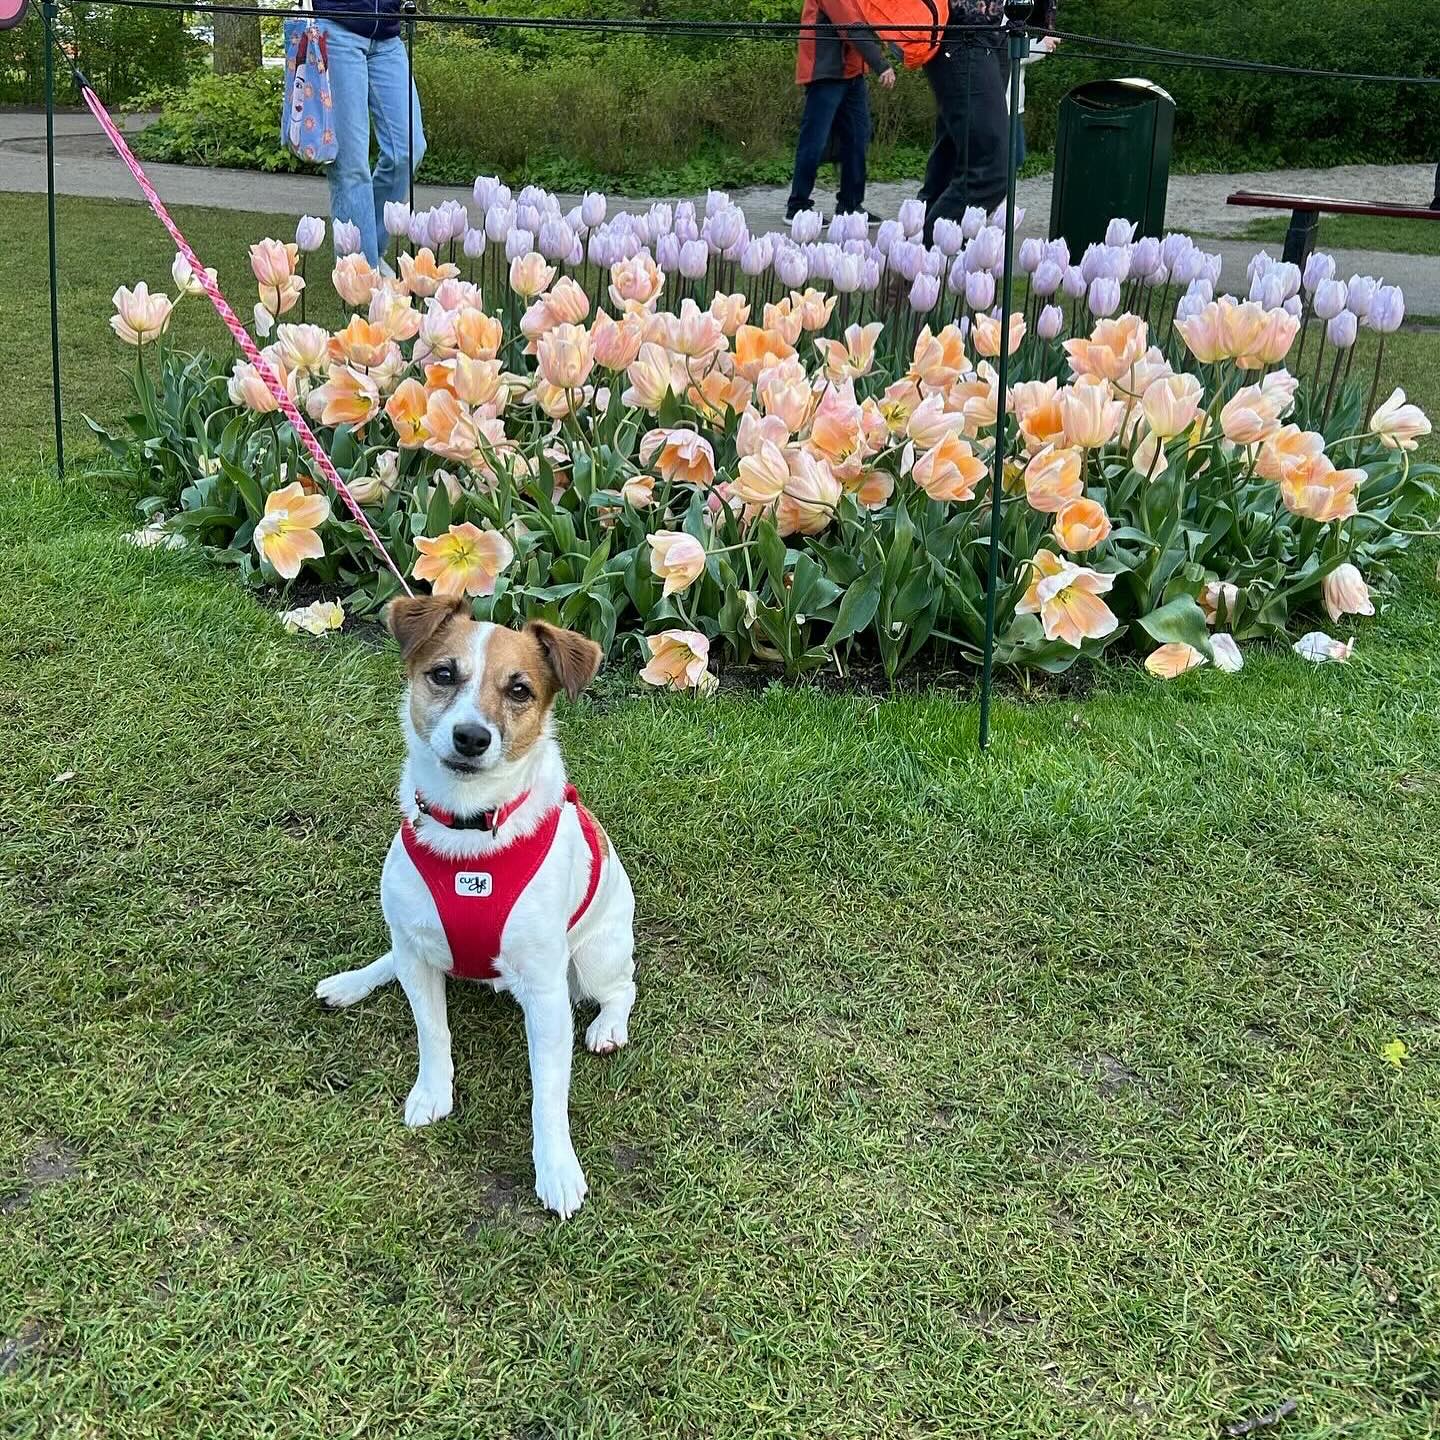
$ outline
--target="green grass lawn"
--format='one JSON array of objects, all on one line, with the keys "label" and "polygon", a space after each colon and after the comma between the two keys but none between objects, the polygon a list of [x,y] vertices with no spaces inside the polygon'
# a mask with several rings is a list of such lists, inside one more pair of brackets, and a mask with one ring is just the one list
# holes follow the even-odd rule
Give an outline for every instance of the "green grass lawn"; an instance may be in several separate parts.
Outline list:
[{"label": "green grass lawn", "polygon": [[[1323,249],[1350,249],[1420,255],[1440,255],[1440,221],[1402,220],[1340,214],[1321,216],[1318,244]],[[1248,225],[1242,233],[1243,238],[1270,245],[1283,243],[1291,220],[1287,216],[1259,219]]]},{"label": "green grass lawn", "polygon": [[[284,636],[270,613],[195,559],[126,546],[127,504],[79,473],[59,484],[36,465],[48,422],[38,206],[7,197],[5,372],[12,376],[0,483],[1,969],[0,1412],[16,1436],[466,1436],[1207,1437],[1294,1399],[1279,1438],[1433,1436],[1440,1399],[1440,966],[1440,605],[1433,548],[1416,552],[1344,669],[1252,647],[1241,676],[1202,671],[1165,686],[1128,667],[1095,672],[1085,701],[1006,692],[989,755],[976,755],[974,705],[939,695],[844,696],[780,687],[703,702],[640,697],[618,672],[563,717],[566,755],[636,880],[641,994],[628,1051],[606,1062],[578,1054],[571,1114],[591,1199],[569,1226],[551,1223],[531,1200],[527,1086],[519,1011],[476,990],[452,997],[458,1113],[434,1130],[407,1133],[400,1118],[415,1059],[409,1009],[394,988],[341,1015],[310,999],[317,977],[371,959],[386,943],[376,895],[399,759],[397,658],[368,631],[313,643]],[[137,210],[66,203],[69,367],[84,407],[113,418],[122,400],[105,296],[123,279],[164,276],[170,254]],[[182,219],[228,278],[259,222],[198,212]],[[1387,364],[1437,401],[1436,337],[1402,335]]]}]

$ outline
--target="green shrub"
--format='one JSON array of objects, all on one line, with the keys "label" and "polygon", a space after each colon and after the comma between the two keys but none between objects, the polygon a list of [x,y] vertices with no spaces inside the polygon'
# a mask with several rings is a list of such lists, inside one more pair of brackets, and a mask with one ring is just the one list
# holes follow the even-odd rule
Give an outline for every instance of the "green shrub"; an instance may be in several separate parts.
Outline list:
[{"label": "green shrub", "polygon": [[155,96],[163,111],[160,119],[141,133],[136,147],[142,156],[153,160],[272,171],[294,171],[306,168],[280,141],[279,121],[283,87],[283,72],[277,68],[224,76],[202,73],[187,86]]}]

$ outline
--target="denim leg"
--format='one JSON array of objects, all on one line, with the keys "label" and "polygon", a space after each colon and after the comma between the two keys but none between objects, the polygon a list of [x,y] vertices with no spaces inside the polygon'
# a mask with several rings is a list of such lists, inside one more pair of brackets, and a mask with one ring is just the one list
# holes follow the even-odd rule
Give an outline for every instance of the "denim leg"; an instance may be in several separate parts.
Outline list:
[{"label": "denim leg", "polygon": [[370,42],[339,25],[319,18],[317,22],[326,38],[333,106],[333,122],[337,145],[336,159],[327,169],[332,219],[354,223],[359,229],[363,252],[372,265],[379,261],[370,164],[369,84],[366,55]]},{"label": "denim leg", "polygon": [[[370,41],[369,64],[370,113],[380,152],[373,178],[373,210],[377,234],[383,234],[384,205],[388,202],[408,199],[411,176],[423,160],[426,144],[423,130],[418,93],[410,83],[405,44],[401,37]],[[408,115],[413,115],[414,154],[408,167],[405,161],[410,138]]]},{"label": "denim leg", "polygon": [[866,159],[871,127],[866,78],[862,75],[849,80],[837,118],[840,129],[839,164],[839,188],[836,207],[837,213],[854,213],[863,209],[866,184]]},{"label": "denim leg", "polygon": [[844,98],[847,81],[820,80],[807,84],[799,135],[797,141],[795,165],[786,215],[810,208],[816,176],[823,159],[837,112]]}]

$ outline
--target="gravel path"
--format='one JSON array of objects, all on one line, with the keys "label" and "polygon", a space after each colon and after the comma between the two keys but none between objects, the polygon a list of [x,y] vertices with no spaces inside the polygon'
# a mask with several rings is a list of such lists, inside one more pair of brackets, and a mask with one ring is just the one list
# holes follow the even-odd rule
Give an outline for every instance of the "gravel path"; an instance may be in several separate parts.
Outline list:
[{"label": "gravel path", "polygon": [[[1216,236],[1236,236],[1262,212],[1226,207],[1225,196],[1241,188],[1420,204],[1429,200],[1435,171],[1428,165],[1356,165],[1331,169],[1172,176],[1166,217],[1169,228]],[[328,213],[327,186],[322,178],[158,164],[147,167],[161,194],[171,203],[289,214]],[[57,188],[64,195],[138,200],[132,180],[87,112],[57,116]],[[1337,249],[1334,253],[1342,274],[1371,273],[1403,286],[1412,315],[1440,316],[1440,261],[1432,257]],[[45,191],[44,115],[15,111],[0,113],[0,190],[36,193]],[[753,187],[733,193],[756,231],[781,227],[786,196],[784,187]],[[1051,185],[1048,175],[1020,182],[1020,202],[1028,211],[1021,234],[1043,234],[1048,221]],[[875,213],[893,214],[901,201],[914,193],[914,183],[872,183],[867,202]],[[1224,254],[1227,277],[1241,276],[1256,244],[1236,239],[1207,242]],[[446,186],[418,185],[416,202],[424,207],[452,197],[468,202],[469,192]],[[135,116],[126,121],[129,132],[142,128],[153,116]]]}]

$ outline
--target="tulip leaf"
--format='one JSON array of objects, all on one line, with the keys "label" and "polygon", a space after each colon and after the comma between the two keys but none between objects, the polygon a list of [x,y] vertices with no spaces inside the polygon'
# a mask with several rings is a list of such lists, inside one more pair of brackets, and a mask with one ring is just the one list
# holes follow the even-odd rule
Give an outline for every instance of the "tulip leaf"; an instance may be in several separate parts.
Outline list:
[{"label": "tulip leaf", "polygon": [[1139,624],[1159,644],[1180,643],[1189,645],[1207,657],[1213,659],[1208,629],[1204,615],[1195,599],[1188,595],[1180,595],[1139,619]]},{"label": "tulip leaf", "polygon": [[832,648],[866,629],[874,619],[879,607],[883,577],[883,570],[877,564],[850,584],[841,601],[827,641]]}]

